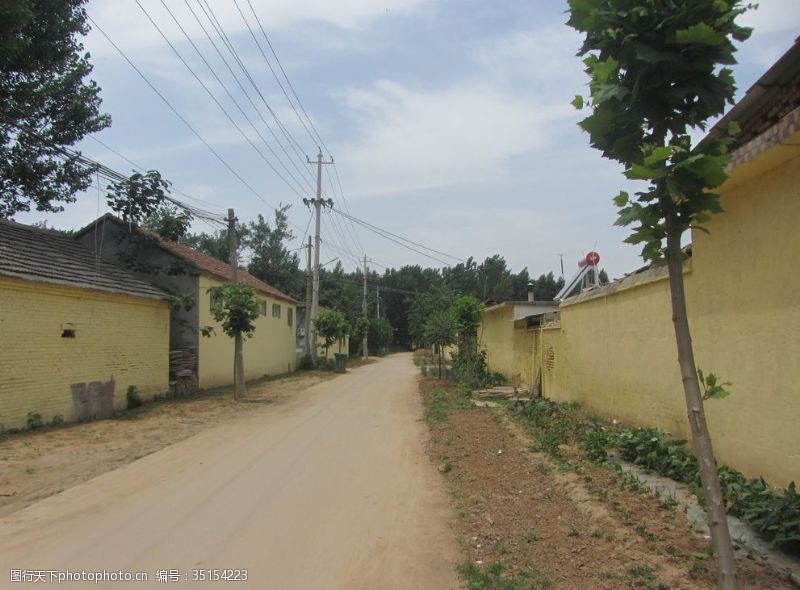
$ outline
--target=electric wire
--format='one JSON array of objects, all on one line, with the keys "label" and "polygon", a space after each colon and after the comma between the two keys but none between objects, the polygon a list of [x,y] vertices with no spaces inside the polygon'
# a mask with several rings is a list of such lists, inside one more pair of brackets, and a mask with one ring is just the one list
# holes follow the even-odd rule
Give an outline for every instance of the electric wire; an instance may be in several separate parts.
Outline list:
[{"label": "electric wire", "polygon": [[[289,140],[289,145],[298,157],[297,160],[291,156],[264,116],[235,72],[204,24],[197,13],[192,7],[188,0],[184,0],[187,8],[203,32],[205,36],[236,83],[278,146],[294,169],[302,176],[308,172],[298,165],[298,161],[302,161],[300,155]],[[208,14],[203,12],[222,43],[230,53],[230,49]],[[242,62],[235,57],[233,59],[241,69],[246,69]],[[282,128],[280,121],[274,111],[268,110],[278,122],[278,127]],[[248,71],[245,76],[255,85]]]},{"label": "electric wire", "polygon": [[302,147],[288,130],[271,107],[259,88],[234,46],[215,14],[213,10],[206,0],[196,0],[198,5],[214,28],[221,40],[259,96],[283,133],[293,150],[297,154],[299,159],[303,160],[301,153],[305,151]]},{"label": "electric wire", "polygon": [[[208,61],[201,50],[197,46],[173,12],[165,2],[161,0],[161,3],[172,19],[175,24],[183,34],[198,56],[204,63],[211,74],[253,130],[291,179],[301,187],[301,191],[305,188],[302,182],[297,180],[293,173],[283,161],[283,160],[267,141],[222,80]],[[273,138],[277,141],[277,137],[273,134]],[[260,115],[260,113],[256,108],[256,112]],[[267,129],[271,130],[267,124]],[[265,123],[262,116],[262,121]]]},{"label": "electric wire", "polygon": [[277,169],[241,128],[216,97],[188,63],[144,7],[139,0],[135,0],[136,3],[175,55],[192,75],[222,112],[228,120],[240,134],[270,168],[298,197],[302,198],[302,193],[295,188]]},{"label": "electric wire", "polygon": [[96,22],[92,17],[87,15],[87,16],[93,27],[97,29],[120,55],[142,79],[180,120],[201,142],[232,175],[255,196],[270,208],[275,206],[270,203],[227,162],[203,137],[157,88],[149,79],[134,63],[127,55]]},{"label": "electric wire", "polygon": [[379,227],[347,214],[340,210],[333,208],[332,210],[341,215],[350,219],[365,228],[401,246],[450,267],[451,264],[407,244],[412,244],[429,251],[462,262],[463,260],[454,256],[445,253],[423,245],[383,229]]}]

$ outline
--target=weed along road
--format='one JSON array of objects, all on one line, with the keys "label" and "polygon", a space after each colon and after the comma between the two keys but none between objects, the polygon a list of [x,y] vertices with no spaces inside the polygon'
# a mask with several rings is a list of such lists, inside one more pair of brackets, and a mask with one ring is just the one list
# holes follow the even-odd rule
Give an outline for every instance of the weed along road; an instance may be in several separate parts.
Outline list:
[{"label": "weed along road", "polygon": [[314,386],[278,405],[255,405],[252,413],[208,430],[123,467],[104,474],[0,519],[0,587],[28,587],[10,582],[13,575],[42,576],[50,583],[53,576],[105,571],[105,577],[144,572],[149,582],[90,581],[62,583],[63,588],[142,588],[159,587],[291,589],[447,589],[459,586],[454,568],[459,554],[450,524],[450,507],[442,479],[425,454],[426,430],[416,384],[416,371],[408,354],[389,357]]}]

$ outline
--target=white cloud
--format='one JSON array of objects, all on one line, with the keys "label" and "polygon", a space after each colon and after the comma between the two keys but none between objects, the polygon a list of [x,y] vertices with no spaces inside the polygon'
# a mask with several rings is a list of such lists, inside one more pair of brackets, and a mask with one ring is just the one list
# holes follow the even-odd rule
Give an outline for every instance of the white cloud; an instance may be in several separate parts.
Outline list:
[{"label": "white cloud", "polygon": [[[317,23],[347,30],[363,27],[377,19],[397,15],[407,15],[415,13],[432,0],[385,0],[379,3],[367,0],[251,0],[258,18],[269,34],[278,32],[305,23]],[[107,0],[90,5],[89,14],[125,49],[158,53],[164,41],[136,3]],[[226,35],[250,34],[235,3],[230,0],[207,0]],[[172,39],[182,35],[159,0],[140,0],[141,4]],[[169,7],[193,39],[205,38],[203,31],[190,11],[184,4],[169,2]],[[97,32],[92,32],[87,43],[95,53],[106,53],[113,51]],[[247,0],[235,0],[256,34],[261,35]],[[193,10],[213,36],[214,30],[198,4],[191,3]]]},{"label": "white cloud", "polygon": [[550,138],[546,126],[555,119],[563,119],[570,114],[570,106],[538,103],[527,97],[518,97],[500,92],[491,85],[481,82],[465,83],[442,89],[416,90],[392,81],[379,81],[369,88],[353,90],[346,95],[346,104],[357,116],[360,133],[355,142],[338,150],[347,154],[351,166],[348,170],[349,184],[354,195],[395,194],[399,192],[435,187],[495,182],[504,176],[506,159],[547,145]]}]

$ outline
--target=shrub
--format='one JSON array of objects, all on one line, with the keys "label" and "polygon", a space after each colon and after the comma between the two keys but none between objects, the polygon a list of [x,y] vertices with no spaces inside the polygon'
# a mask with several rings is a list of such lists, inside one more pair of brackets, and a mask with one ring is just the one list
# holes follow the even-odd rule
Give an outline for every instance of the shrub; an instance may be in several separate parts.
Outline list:
[{"label": "shrub", "polygon": [[43,427],[44,423],[41,414],[39,413],[28,412],[26,422],[27,428],[31,430],[35,430]]},{"label": "shrub", "polygon": [[127,409],[133,409],[142,406],[143,402],[137,389],[135,385],[130,385],[128,388],[126,393]]}]

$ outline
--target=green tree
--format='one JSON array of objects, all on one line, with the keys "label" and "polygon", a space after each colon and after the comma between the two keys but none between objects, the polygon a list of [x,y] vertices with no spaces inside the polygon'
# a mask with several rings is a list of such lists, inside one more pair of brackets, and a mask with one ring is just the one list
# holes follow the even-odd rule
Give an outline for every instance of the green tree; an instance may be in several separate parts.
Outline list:
[{"label": "green tree", "polygon": [[[179,241],[181,243],[219,260],[225,262],[230,262],[228,232],[227,228],[210,233],[203,232],[196,234],[187,233]],[[243,224],[237,223],[236,230],[238,244],[246,244],[249,231],[247,227]],[[241,255],[241,248],[237,252]]]},{"label": "green tree", "polygon": [[[680,243],[682,234],[691,227],[701,227],[711,214],[720,212],[719,195],[714,191],[726,178],[725,167],[729,159],[730,137],[709,137],[693,146],[690,129],[705,129],[707,119],[720,115],[727,104],[732,104],[735,90],[733,75],[727,65],[735,63],[733,41],[745,41],[752,31],[736,24],[736,18],[749,7],[736,0],[702,0],[667,2],[640,0],[569,0],[571,26],[586,35],[581,50],[589,79],[591,114],[579,124],[590,136],[591,144],[608,158],[623,164],[628,179],[643,180],[646,187],[632,197],[623,191],[613,200],[619,208],[618,225],[634,227],[626,242],[643,245],[642,256],[653,263],[666,259],[669,275],[672,312],[678,355],[694,449],[699,464],[720,588],[737,588],[734,558],[710,435],[708,431],[688,323],[683,277],[683,254]],[[585,99],[577,96],[573,104],[580,109]]]},{"label": "green tree", "polygon": [[244,245],[250,252],[250,260],[247,267],[248,273],[297,298],[303,298],[305,291],[305,277],[299,269],[299,258],[296,252],[290,252],[286,245],[294,236],[288,225],[288,212],[290,205],[281,205],[274,212],[274,223],[272,228],[262,215],[258,215],[257,220],[249,223],[248,230]]},{"label": "green tree", "polygon": [[392,342],[393,334],[393,329],[388,319],[381,317],[373,320],[369,322],[369,328],[368,339],[376,354],[383,354]]},{"label": "green tree", "polygon": [[235,380],[234,399],[238,400],[244,397],[243,338],[251,338],[255,330],[254,320],[258,317],[258,302],[255,291],[251,286],[241,284],[230,284],[212,289],[212,302],[211,313],[215,320],[221,324],[225,334],[234,339],[235,346],[234,355],[234,372]]},{"label": "green tree", "polygon": [[437,354],[438,364],[438,378],[442,379],[442,362],[443,350],[448,346],[455,343],[457,334],[457,320],[451,309],[435,311],[425,323],[423,339],[426,345],[433,346]]},{"label": "green tree", "polygon": [[316,334],[323,339],[324,356],[327,358],[329,348],[338,341],[339,343],[339,351],[341,352],[342,343],[349,333],[349,324],[344,316],[340,311],[333,309],[321,310],[317,317],[313,319],[313,323]]},{"label": "green tree", "polygon": [[0,217],[12,217],[19,212],[29,211],[32,206],[38,211],[62,211],[64,203],[74,202],[76,193],[89,188],[94,168],[81,162],[77,154],[65,150],[89,134],[97,132],[110,125],[110,117],[100,112],[100,87],[88,78],[92,68],[77,36],[88,33],[87,17],[84,8],[85,0],[4,0],[0,5],[0,143]]},{"label": "green tree", "polygon": [[435,313],[448,310],[453,303],[455,296],[452,289],[446,285],[439,285],[420,295],[414,298],[408,312],[408,323],[410,336],[415,344],[427,344],[425,336],[426,326],[429,320]]},{"label": "green tree", "polygon": [[164,238],[172,241],[177,242],[186,236],[190,227],[192,220],[191,214],[186,211],[170,203],[167,203],[145,218],[141,225],[145,229],[152,231]]},{"label": "green tree", "polygon": [[351,324],[352,329],[351,334],[352,338],[357,341],[357,355],[360,356],[363,354],[363,340],[366,336],[369,341],[369,335],[371,323],[368,318],[361,317],[357,317]]}]

